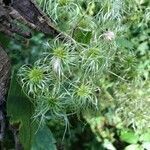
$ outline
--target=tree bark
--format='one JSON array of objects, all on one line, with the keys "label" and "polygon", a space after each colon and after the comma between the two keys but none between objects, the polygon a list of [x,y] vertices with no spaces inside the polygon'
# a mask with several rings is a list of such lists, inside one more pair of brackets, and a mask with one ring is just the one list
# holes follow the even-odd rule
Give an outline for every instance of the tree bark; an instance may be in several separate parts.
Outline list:
[{"label": "tree bark", "polygon": [[1,149],[3,149],[3,140],[5,133],[6,117],[6,95],[8,90],[10,75],[10,71],[11,67],[9,58],[8,56],[1,46],[0,44],[0,137]]}]

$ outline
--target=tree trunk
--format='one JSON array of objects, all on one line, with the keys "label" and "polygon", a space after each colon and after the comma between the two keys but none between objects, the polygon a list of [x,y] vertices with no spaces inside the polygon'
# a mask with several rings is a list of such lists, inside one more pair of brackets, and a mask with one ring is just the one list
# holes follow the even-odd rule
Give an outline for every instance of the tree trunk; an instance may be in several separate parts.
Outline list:
[{"label": "tree trunk", "polygon": [[1,46],[0,47],[0,136],[1,150],[3,146],[2,145],[5,132],[6,118],[5,119],[6,115],[6,95],[8,90],[10,75],[10,67],[11,69],[10,61],[8,56]]}]

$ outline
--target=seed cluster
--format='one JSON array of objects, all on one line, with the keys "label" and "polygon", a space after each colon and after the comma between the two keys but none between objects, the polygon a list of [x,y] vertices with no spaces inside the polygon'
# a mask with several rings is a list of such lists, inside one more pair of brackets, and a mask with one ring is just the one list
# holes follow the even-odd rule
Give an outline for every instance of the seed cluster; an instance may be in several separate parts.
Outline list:
[{"label": "seed cluster", "polygon": [[[137,120],[138,115],[134,114],[134,109],[139,108],[134,104],[141,102],[141,101],[134,92],[132,88],[134,84],[138,87],[140,83],[136,81],[141,79],[141,77],[136,75],[138,74],[137,59],[134,54],[131,43],[125,39],[126,31],[125,29],[128,24],[124,24],[124,15],[130,10],[126,10],[126,1],[118,0],[94,1],[96,0],[88,1],[80,0],[77,2],[74,0],[62,0],[52,1],[50,0],[45,4],[43,0],[37,0],[41,6],[53,20],[60,29],[70,35],[76,41],[73,44],[68,42],[60,42],[57,38],[52,40],[48,40],[46,44],[45,52],[43,52],[43,56],[36,61],[33,66],[26,65],[22,66],[19,71],[18,76],[24,90],[35,104],[35,113],[34,118],[39,119],[43,121],[55,118],[65,118],[69,115],[78,113],[78,114],[89,111],[95,112],[96,111],[100,113],[110,110],[116,114],[116,117],[119,117],[123,121],[125,126],[135,125],[135,129],[139,124]],[[140,109],[144,109],[146,105],[141,104]],[[148,100],[144,101],[147,105]],[[147,116],[145,120],[149,120]],[[139,112],[144,113],[144,110]],[[145,117],[143,113],[142,117]],[[135,120],[132,123],[131,120]]]}]

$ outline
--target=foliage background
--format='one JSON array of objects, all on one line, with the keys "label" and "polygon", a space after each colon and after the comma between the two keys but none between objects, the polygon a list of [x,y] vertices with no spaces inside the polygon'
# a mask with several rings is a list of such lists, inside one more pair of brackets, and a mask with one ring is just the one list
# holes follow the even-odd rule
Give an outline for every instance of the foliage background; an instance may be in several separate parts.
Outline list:
[{"label": "foliage background", "polygon": [[[53,20],[55,25],[62,31],[73,36],[78,43],[72,46],[68,43],[64,46],[70,49],[70,47],[73,52],[67,51],[70,56],[74,55],[73,51],[77,53],[75,64],[89,60],[90,64],[91,59],[86,58],[86,50],[91,48],[95,50],[89,53],[94,55],[92,59],[97,60],[109,59],[107,67],[105,63],[101,66],[98,62],[101,74],[97,76],[96,67],[91,66],[92,71],[87,74],[91,77],[92,81],[96,80],[96,92],[94,96],[89,98],[92,102],[92,108],[86,108],[88,102],[86,98],[81,100],[86,102],[81,105],[80,111],[75,107],[67,108],[67,112],[77,112],[76,114],[67,116],[67,121],[55,115],[50,118],[49,112],[46,119],[41,119],[43,108],[39,107],[44,99],[40,94],[40,101],[33,103],[33,99],[37,100],[36,93],[31,95],[29,92],[29,86],[25,87],[21,80],[28,76],[28,70],[24,70],[24,64],[37,67],[41,64],[41,58],[45,57],[48,53],[51,55],[57,53],[52,53],[54,49],[63,46],[55,39],[46,39],[43,34],[35,32],[31,40],[26,40],[16,36],[15,40],[6,38],[4,39],[2,34],[0,37],[8,51],[13,67],[12,81],[7,103],[8,113],[11,123],[20,123],[20,139],[25,149],[44,149],[56,149],[55,144],[61,149],[90,149],[88,150],[107,149],[113,150],[117,149],[134,150],[150,149],[150,133],[149,126],[150,84],[149,76],[150,68],[150,43],[149,39],[150,33],[149,24],[150,12],[150,5],[148,0],[119,1],[117,0],[113,1],[109,0],[104,1],[88,1],[80,0],[76,1],[70,0],[59,0],[55,1],[47,0],[37,0],[39,5]],[[71,78],[75,79],[84,76],[82,69],[73,67],[69,69],[73,72],[79,72]],[[70,63],[71,57],[64,59],[65,66],[63,71],[66,73]],[[10,141],[10,134],[6,143],[9,147],[13,147],[13,141]],[[61,77],[51,80],[57,83],[58,80],[60,84],[64,82]],[[95,105],[92,100],[96,97],[98,100],[98,105]],[[86,64],[78,64],[82,67],[91,68]],[[97,48],[104,52],[97,54]],[[69,128],[64,136],[65,127]],[[48,64],[42,62],[47,69]],[[78,101],[81,97],[74,97]],[[55,83],[56,89],[60,87]],[[22,85],[24,93],[20,90]],[[110,31],[115,34],[109,35]],[[59,112],[66,112],[64,109]],[[75,83],[71,79],[71,84]],[[77,102],[77,107],[81,104]],[[53,110],[48,107],[48,111]],[[96,106],[98,109],[94,110]]]}]

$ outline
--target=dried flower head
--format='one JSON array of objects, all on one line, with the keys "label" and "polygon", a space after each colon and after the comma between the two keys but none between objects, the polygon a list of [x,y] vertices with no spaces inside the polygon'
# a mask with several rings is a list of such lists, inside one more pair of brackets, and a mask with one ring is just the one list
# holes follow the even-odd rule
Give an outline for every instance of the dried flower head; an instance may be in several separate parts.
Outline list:
[{"label": "dried flower head", "polygon": [[110,41],[114,40],[116,37],[115,33],[112,31],[108,31],[103,34],[103,35],[105,39],[105,40]]}]

